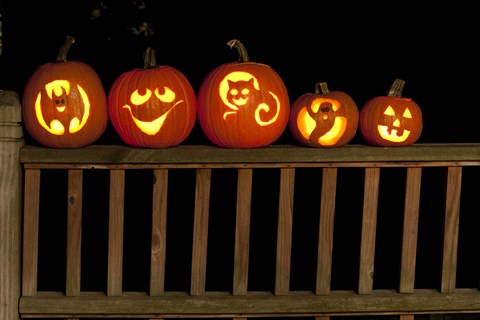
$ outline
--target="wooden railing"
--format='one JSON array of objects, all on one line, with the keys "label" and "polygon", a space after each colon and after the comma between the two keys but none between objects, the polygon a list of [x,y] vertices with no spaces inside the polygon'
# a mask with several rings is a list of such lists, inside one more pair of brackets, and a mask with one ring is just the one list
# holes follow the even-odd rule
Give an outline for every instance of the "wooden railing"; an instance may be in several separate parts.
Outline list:
[{"label": "wooden railing", "polygon": [[[61,150],[24,145],[18,133],[18,116],[6,120],[3,109],[0,119],[18,134],[2,134],[0,178],[1,319],[107,317],[115,318],[284,317],[316,317],[322,319],[341,316],[391,315],[407,320],[425,314],[480,314],[480,292],[477,287],[478,268],[466,281],[464,266],[477,263],[476,243],[467,243],[470,238],[478,240],[478,234],[470,228],[478,213],[476,182],[480,176],[480,144],[423,144],[394,148],[352,145],[329,149],[276,145],[255,149],[226,149],[202,145],[183,145],[166,149],[142,149],[123,146],[95,145],[79,149]],[[126,270],[126,247],[141,252],[140,242],[125,233],[141,217],[146,221],[148,257],[135,260],[147,274]],[[104,244],[106,249],[96,268],[83,270],[82,260]],[[42,235],[59,231],[65,230],[65,239],[52,236],[56,245],[42,246]],[[94,235],[87,233],[92,216],[107,218]],[[45,269],[60,270],[53,265],[59,257],[64,260],[62,273],[49,272],[47,279]],[[85,278],[96,279],[91,273],[106,274],[85,286]],[[178,256],[189,258],[188,273]],[[45,205],[48,199],[61,202],[53,208]],[[465,221],[464,233],[460,234],[460,221]],[[95,245],[85,246],[88,237]],[[12,109],[17,110],[19,104],[11,102]],[[54,221],[64,215],[65,223]],[[342,282],[338,278],[354,280]]]}]

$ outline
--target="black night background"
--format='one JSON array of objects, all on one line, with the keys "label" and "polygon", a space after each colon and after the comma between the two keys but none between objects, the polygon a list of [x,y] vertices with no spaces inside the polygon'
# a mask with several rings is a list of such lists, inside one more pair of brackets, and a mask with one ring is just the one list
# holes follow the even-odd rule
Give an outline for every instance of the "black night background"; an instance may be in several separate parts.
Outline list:
[{"label": "black night background", "polygon": [[[251,61],[268,64],[282,77],[288,89],[291,102],[304,93],[313,92],[316,82],[327,82],[330,90],[344,91],[353,97],[359,109],[370,98],[387,93],[395,78],[406,80],[403,96],[412,98],[422,108],[424,127],[419,143],[467,142],[478,141],[479,133],[477,121],[478,61],[479,51],[477,43],[480,20],[470,1],[423,4],[419,2],[335,1],[255,2],[251,1],[217,2],[204,1],[188,3],[177,1],[133,0],[111,1],[104,0],[72,1],[35,1],[31,2],[1,0],[3,26],[3,51],[0,57],[0,89],[17,91],[20,96],[29,77],[40,64],[54,61],[67,35],[73,35],[76,40],[69,53],[69,60],[79,60],[90,64],[102,78],[106,92],[117,76],[126,71],[143,66],[143,53],[148,45],[156,50],[157,64],[173,66],[185,74],[197,92],[203,79],[209,71],[223,63],[237,61],[238,53],[227,46],[228,40],[239,39],[247,48]],[[195,129],[185,143],[208,143],[200,130]],[[109,128],[99,143],[121,143],[115,133]],[[292,142],[287,131],[277,143]],[[350,143],[365,143],[358,133]]]},{"label": "black night background", "polygon": [[[69,52],[69,59],[86,62],[97,71],[107,92],[117,77],[124,72],[143,66],[143,55],[147,47],[155,48],[158,65],[169,65],[183,72],[197,93],[203,79],[211,70],[224,63],[236,61],[239,53],[226,45],[230,39],[239,39],[247,48],[251,61],[268,64],[282,77],[289,92],[290,103],[305,93],[313,92],[317,82],[327,82],[330,91],[344,91],[353,98],[359,109],[370,98],[386,94],[396,77],[406,81],[402,96],[412,98],[421,108],[423,116],[423,131],[418,143],[464,143],[480,141],[479,113],[479,41],[480,19],[474,1],[302,1],[220,1],[110,0],[32,1],[0,0],[2,31],[2,50],[0,58],[0,89],[16,91],[21,99],[27,79],[40,65],[54,61],[68,34],[76,38]],[[421,285],[430,286],[431,274],[429,259],[434,259],[433,264],[438,265],[437,253],[424,248],[419,254],[432,254],[435,258],[420,257],[427,267],[420,272],[427,278]],[[85,261],[85,271],[106,276],[104,253],[101,261]],[[197,125],[183,144],[211,144]],[[110,125],[97,144],[124,144]],[[392,221],[380,221],[379,233],[389,233],[384,227],[402,223],[398,214]],[[40,260],[40,268],[52,273],[65,271],[59,267]],[[86,243],[85,247],[105,246],[105,235]],[[288,129],[276,143],[294,143]],[[468,265],[461,276],[465,276],[479,267],[478,263]],[[358,132],[350,143],[365,144]],[[42,248],[59,240],[46,236]],[[189,268],[178,267],[174,271],[188,276]],[[422,237],[438,240],[439,233],[428,233]],[[131,249],[127,254],[149,254],[137,249]],[[343,257],[346,268],[356,258]],[[36,144],[24,129],[27,144]],[[126,286],[137,290],[138,284],[126,281]],[[441,217],[435,217],[431,224],[441,224]],[[360,216],[352,217],[352,225],[359,223]],[[318,226],[305,219],[306,228]],[[467,227],[475,228],[478,218],[470,218],[474,223]],[[180,223],[181,218],[172,217],[172,224]],[[348,202],[337,206],[348,211]],[[442,186],[439,182],[430,192],[435,192]],[[403,203],[394,204],[396,212],[400,210]],[[96,222],[106,223],[106,214]],[[342,285],[352,279],[336,280]],[[59,216],[52,207],[49,214]],[[345,240],[344,249],[353,244]],[[169,284],[173,286],[183,288],[185,284]],[[477,276],[464,281],[479,281]],[[144,271],[143,266],[129,266]],[[85,203],[85,211],[93,205]],[[470,193],[470,202],[476,197]],[[356,199],[362,195],[349,195]],[[97,228],[91,232],[104,232]],[[177,258],[180,266],[183,257]]]}]

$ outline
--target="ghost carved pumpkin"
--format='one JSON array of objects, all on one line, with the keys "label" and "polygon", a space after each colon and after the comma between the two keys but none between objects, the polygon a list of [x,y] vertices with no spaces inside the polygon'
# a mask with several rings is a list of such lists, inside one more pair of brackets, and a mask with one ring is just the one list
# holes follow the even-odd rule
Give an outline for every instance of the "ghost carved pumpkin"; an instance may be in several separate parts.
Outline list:
[{"label": "ghost carved pumpkin", "polygon": [[186,139],[192,130],[196,120],[196,98],[195,93],[188,79],[178,70],[169,66],[157,66],[155,52],[151,47],[146,49],[144,63],[144,67],[125,72],[117,78],[110,89],[108,97],[108,109],[110,120],[114,128],[124,142],[131,146],[149,148],[164,148],[178,145]]},{"label": "ghost carved pumpkin", "polygon": [[68,36],[57,57],[56,62],[42,65],[32,74],[27,83],[24,91],[22,103],[22,114],[25,127],[34,140],[47,147],[56,148],[79,148],[92,144],[102,135],[108,122],[107,101],[105,91],[99,76],[89,65],[78,61],[67,61],[67,54],[74,41],[74,37]]},{"label": "ghost carved pumpkin", "polygon": [[266,146],[277,140],[283,133],[288,123],[290,108],[288,92],[282,79],[270,66],[258,63],[250,62],[246,49],[240,41],[232,40],[227,43],[231,48],[235,47],[239,51],[240,58],[238,62],[228,63],[221,65],[210,72],[202,82],[198,98],[198,118],[202,129],[211,142],[221,147],[232,148],[253,148]]},{"label": "ghost carved pumpkin", "polygon": [[405,84],[405,80],[396,79],[391,87],[387,96],[381,96],[375,97],[367,101],[360,111],[359,127],[362,135],[367,142],[373,145],[382,146],[406,146],[415,143],[419,138],[421,134],[423,126],[422,113],[418,105],[410,98],[406,98],[402,97],[402,92]]},{"label": "ghost carved pumpkin", "polygon": [[296,141],[304,145],[312,147],[338,147],[347,144],[354,136],[357,130],[359,118],[359,112],[357,106],[352,98],[346,93],[339,91],[329,91],[328,87],[326,83],[316,83],[315,93],[307,93],[301,96],[294,101],[291,106],[289,125],[289,129]]}]

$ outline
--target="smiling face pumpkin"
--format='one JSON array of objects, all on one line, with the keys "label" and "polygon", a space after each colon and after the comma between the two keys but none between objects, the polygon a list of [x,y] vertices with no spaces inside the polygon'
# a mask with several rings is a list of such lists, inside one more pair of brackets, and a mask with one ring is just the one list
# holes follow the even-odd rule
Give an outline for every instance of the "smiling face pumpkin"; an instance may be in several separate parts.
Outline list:
[{"label": "smiling face pumpkin", "polygon": [[423,125],[422,113],[418,105],[412,99],[401,97],[401,90],[403,89],[404,81],[396,79],[388,96],[375,97],[369,100],[363,107],[360,114],[360,123],[361,133],[368,142],[374,145],[383,146],[404,146],[412,144],[417,141],[421,134]]},{"label": "smiling face pumpkin", "polygon": [[133,146],[151,148],[161,148],[175,146],[184,141],[193,128],[196,120],[196,98],[194,90],[187,79],[180,71],[168,66],[156,66],[153,49],[148,48],[145,57],[145,69],[137,69],[126,72],[118,77],[111,88],[108,97],[108,110],[113,127],[125,143]]}]

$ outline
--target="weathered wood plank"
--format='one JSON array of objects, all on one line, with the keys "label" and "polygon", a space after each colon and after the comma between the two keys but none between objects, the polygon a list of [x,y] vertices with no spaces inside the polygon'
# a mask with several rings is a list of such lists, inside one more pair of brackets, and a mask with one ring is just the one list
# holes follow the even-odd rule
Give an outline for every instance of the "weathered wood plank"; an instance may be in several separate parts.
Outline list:
[{"label": "weathered wood plank", "polygon": [[125,170],[110,170],[110,188],[109,211],[108,259],[107,290],[107,294],[110,296],[119,296],[122,294],[123,262],[124,219],[124,208],[125,186]]},{"label": "weathered wood plank", "polygon": [[421,178],[422,168],[408,168],[407,172],[406,191],[405,195],[404,218],[403,228],[402,251],[400,277],[399,291],[403,293],[414,292],[416,257],[417,248],[418,228],[419,211],[420,201]]},{"label": "weathered wood plank", "polygon": [[21,105],[17,94],[13,91],[0,91],[0,319],[18,319],[18,300],[21,294],[21,261],[22,197],[22,169],[19,160],[20,150],[24,144],[21,124]]},{"label": "weathered wood plank", "polygon": [[346,145],[339,148],[310,148],[293,145],[272,145],[261,148],[245,149],[227,149],[214,146],[198,145],[180,145],[175,147],[160,149],[134,148],[126,146],[100,145],[94,145],[76,149],[55,149],[26,146],[21,149],[20,158],[20,163],[40,163],[49,164],[62,163],[79,164],[83,163],[94,164],[210,164],[227,164],[292,163],[317,163],[368,162],[449,162],[474,161],[478,164],[480,160],[480,143],[472,143],[464,144],[458,143],[456,144],[416,144],[399,148],[395,147],[378,147],[366,145]]},{"label": "weathered wood plank", "polygon": [[76,315],[86,317],[104,317],[109,314],[113,318],[128,315],[132,317],[167,318],[215,317],[276,316],[285,317],[285,315],[296,316],[381,315],[381,314],[398,315],[429,313],[452,313],[465,312],[480,313],[480,292],[476,289],[457,289],[455,293],[440,293],[436,290],[425,289],[417,290],[412,293],[405,294],[392,290],[374,290],[369,294],[358,294],[352,291],[332,291],[327,295],[316,295],[311,292],[291,292],[287,295],[275,295],[265,292],[250,292],[246,295],[234,295],[224,292],[208,292],[204,295],[193,296],[186,293],[166,293],[161,296],[153,297],[143,293],[124,293],[117,297],[109,297],[102,293],[82,292],[80,297],[69,297],[57,292],[40,292],[34,297],[21,297],[19,307],[23,319],[40,315],[60,317]]},{"label": "weathered wood plank", "polygon": [[83,170],[69,170],[68,175],[68,184],[67,235],[67,252],[66,275],[66,295],[71,296],[77,296],[80,294],[81,286],[81,253],[82,219],[82,200],[83,178]]},{"label": "weathered wood plank", "polygon": [[442,271],[441,292],[446,293],[450,293],[455,292],[457,268],[457,253],[459,230],[460,206],[461,185],[462,177],[462,167],[448,167],[446,194],[446,201],[445,212],[443,254]]},{"label": "weathered wood plank", "polygon": [[165,272],[166,248],[167,213],[168,176],[168,169],[158,169],[153,172],[154,176],[153,191],[152,224],[151,256],[150,279],[150,295],[155,296],[160,295],[164,293]]},{"label": "weathered wood plank", "polygon": [[35,296],[37,291],[38,265],[38,247],[39,225],[40,186],[41,171],[36,169],[27,169],[24,174],[24,200],[23,233],[23,252],[22,257],[23,261],[22,276],[22,295],[27,296]]},{"label": "weathered wood plank", "polygon": [[316,285],[316,294],[326,294],[330,293],[331,277],[333,242],[334,220],[337,179],[337,168],[323,168],[320,213],[319,238],[318,245],[317,270]]},{"label": "weathered wood plank", "polygon": [[195,205],[194,214],[193,246],[192,253],[191,287],[190,293],[193,295],[202,295],[205,293],[206,277],[207,243],[208,245],[208,225],[211,182],[211,169],[198,169],[196,173]]},{"label": "weathered wood plank", "polygon": [[361,239],[360,256],[359,281],[358,292],[362,294],[370,293],[373,288],[374,264],[375,249],[377,214],[379,187],[380,169],[378,168],[367,168],[365,171],[365,180],[362,227]]},{"label": "weathered wood plank", "polygon": [[238,169],[237,189],[236,210],[235,241],[234,256],[233,285],[233,289],[232,290],[234,295],[243,295],[247,294],[248,286],[249,255],[250,233],[251,213],[252,187],[253,169]]},{"label": "weathered wood plank", "polygon": [[279,207],[278,217],[277,238],[276,266],[275,289],[275,294],[279,295],[288,294],[290,287],[291,257],[292,238],[293,216],[295,169],[280,169],[280,184]]}]

